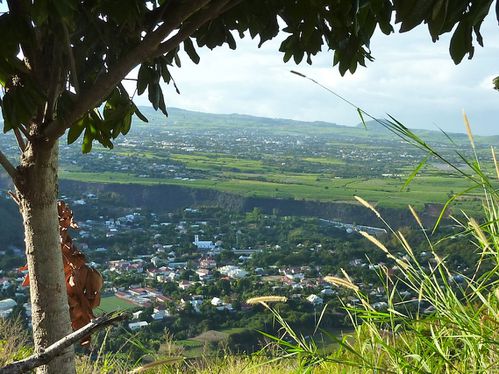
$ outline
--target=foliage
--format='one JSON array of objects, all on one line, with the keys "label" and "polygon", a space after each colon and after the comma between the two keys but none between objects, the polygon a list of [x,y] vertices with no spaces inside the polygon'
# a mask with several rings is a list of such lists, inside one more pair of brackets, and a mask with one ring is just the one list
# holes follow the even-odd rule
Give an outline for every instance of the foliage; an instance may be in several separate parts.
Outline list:
[{"label": "foliage", "polygon": [[[7,2],[8,10],[0,18],[0,31],[5,40],[0,50],[0,84],[5,89],[1,104],[4,120],[4,132],[19,129],[27,136],[33,120],[40,126],[36,132],[43,136],[58,137],[68,128],[68,144],[83,135],[82,151],[89,152],[95,139],[109,149],[113,147],[112,139],[128,133],[133,115],[145,120],[121,82],[134,67],[139,65],[136,90],[139,95],[146,92],[153,108],[167,114],[161,81],[175,85],[170,70],[172,66],[181,66],[180,56],[182,48],[193,62],[200,62],[195,46],[213,48],[226,44],[232,49],[236,48],[235,34],[260,37],[259,46],[282,31],[289,34],[280,47],[285,62],[292,58],[298,64],[305,56],[308,63],[324,46],[334,51],[334,65],[338,65],[341,73],[352,72],[372,58],[369,42],[377,26],[385,35],[393,32],[392,15],[403,33],[425,22],[433,40],[455,28],[450,44],[450,53],[455,63],[459,63],[467,53],[471,59],[474,52],[474,41],[483,46],[480,27],[492,4],[491,0],[459,1],[396,1],[304,1],[292,2],[280,0],[266,1],[210,0],[186,2],[182,1],[169,2],[133,0],[124,4],[106,0],[92,1],[53,1],[30,1]],[[279,24],[278,19],[284,20],[284,28]]]},{"label": "foliage", "polygon": [[7,364],[27,357],[32,354],[32,349],[30,345],[29,337],[25,326],[20,318],[14,319],[0,318],[0,368]]},{"label": "foliage", "polygon": [[[415,256],[412,246],[401,231],[391,231],[404,251],[400,255],[393,252],[375,238],[366,233],[363,235],[397,264],[397,271],[389,267],[381,268],[379,275],[384,284],[386,295],[385,307],[380,307],[370,302],[368,293],[363,292],[344,271],[344,279],[331,278],[331,282],[350,289],[359,301],[358,306],[347,304],[343,305],[356,329],[352,338],[336,339],[340,349],[331,354],[322,354],[313,343],[306,341],[294,331],[275,309],[269,308],[283,329],[283,336],[268,336],[278,343],[284,351],[280,357],[297,357],[303,370],[310,370],[314,367],[350,367],[353,372],[369,370],[398,373],[464,373],[468,372],[485,373],[498,371],[497,349],[499,342],[497,332],[499,296],[499,266],[498,215],[499,195],[495,186],[497,182],[490,178],[499,178],[499,168],[492,148],[495,169],[492,176],[481,165],[477,156],[472,160],[463,159],[469,168],[464,170],[451,165],[463,177],[474,180],[477,188],[482,188],[485,220],[479,224],[472,216],[463,221],[455,220],[458,225],[460,240],[470,240],[470,246],[480,255],[472,273],[469,277],[449,269],[447,259],[438,254],[432,241],[416,212],[409,207],[422,232],[432,257],[428,262],[422,261]],[[438,152],[428,146],[396,120],[384,122],[389,128],[428,150],[432,156],[447,162]],[[412,300],[405,300],[400,291],[408,289],[418,296]],[[366,207],[382,218],[375,208],[363,199],[359,199]],[[472,148],[474,144],[469,125],[465,116],[466,124]],[[291,343],[285,340],[284,336],[292,337]],[[452,196],[450,202],[456,197]]]}]

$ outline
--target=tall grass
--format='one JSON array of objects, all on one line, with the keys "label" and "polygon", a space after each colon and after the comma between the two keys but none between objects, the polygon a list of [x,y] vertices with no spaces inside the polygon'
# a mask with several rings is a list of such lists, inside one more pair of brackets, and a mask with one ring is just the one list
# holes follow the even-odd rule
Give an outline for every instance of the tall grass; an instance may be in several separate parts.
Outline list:
[{"label": "tall grass", "polygon": [[8,319],[0,318],[0,367],[10,363],[30,356],[33,352],[33,350],[30,337],[20,317],[13,319]]},{"label": "tall grass", "polygon": [[[471,191],[482,191],[482,204],[483,214],[480,220],[463,212],[459,218],[450,216],[456,224],[456,235],[470,243],[470,251],[478,252],[478,260],[472,272],[465,274],[459,274],[448,267],[446,260],[437,253],[429,229],[425,227],[414,209],[409,208],[432,256],[429,261],[418,255],[401,232],[393,229],[370,203],[356,196],[359,202],[374,213],[388,228],[401,250],[391,251],[376,238],[366,233],[360,233],[386,255],[388,265],[380,267],[378,275],[384,287],[386,306],[382,308],[375,308],[369,298],[368,290],[359,286],[344,271],[342,277],[326,277],[327,281],[349,290],[361,302],[354,306],[343,304],[355,331],[350,338],[335,338],[339,347],[335,352],[323,354],[313,342],[308,342],[296,334],[274,308],[267,306],[282,328],[282,336],[270,336],[283,350],[281,357],[296,357],[302,371],[327,372],[437,373],[490,373],[499,372],[499,197],[498,189],[499,169],[493,147],[491,157],[493,170],[487,170],[478,158],[470,125],[467,116],[463,116],[471,147],[472,158],[468,158],[458,152],[458,156],[466,167],[462,168],[454,164],[394,118],[379,121],[358,108],[360,116],[366,115],[375,120],[410,144],[425,151],[427,155],[407,180],[406,187],[429,159],[435,159],[450,166],[453,172],[472,183],[471,187],[452,196],[445,205],[433,228],[433,232],[437,230],[446,209],[459,197]],[[415,298],[408,300],[401,295],[402,290],[409,291]]]}]

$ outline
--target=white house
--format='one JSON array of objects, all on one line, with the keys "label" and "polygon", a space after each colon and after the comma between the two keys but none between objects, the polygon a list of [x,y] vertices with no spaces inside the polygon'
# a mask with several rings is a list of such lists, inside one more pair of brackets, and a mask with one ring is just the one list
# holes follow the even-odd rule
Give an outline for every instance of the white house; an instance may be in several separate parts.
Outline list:
[{"label": "white house", "polygon": [[308,296],[306,300],[311,303],[315,305],[319,305],[323,304],[323,299],[320,297],[314,294],[310,294],[312,295]]},{"label": "white house", "polygon": [[212,250],[215,248],[215,244],[211,241],[200,241],[199,239],[199,235],[195,235],[195,239],[193,243],[195,246],[196,244],[197,249],[204,250]]},{"label": "white house", "polygon": [[243,278],[247,276],[248,272],[242,269],[238,268],[231,271],[229,271],[227,275],[231,278],[235,279],[239,279]]},{"label": "white house", "polygon": [[322,290],[321,289],[321,294],[324,295],[328,296],[333,295],[337,294],[336,293],[336,291],[335,291],[330,288],[326,288]]},{"label": "white house", "polygon": [[14,300],[10,298],[2,300],[0,300],[0,311],[4,311],[12,309],[16,306],[17,306],[17,302]]},{"label": "white house", "polygon": [[12,313],[13,309],[17,305],[16,301],[10,298],[8,299],[0,300],[0,318],[6,318]]},{"label": "white house", "polygon": [[139,319],[141,315],[143,312],[141,309],[140,311],[134,312],[132,313],[133,319]]},{"label": "white house", "polygon": [[218,306],[222,305],[222,301],[221,299],[217,297],[213,297],[211,301],[211,304],[214,306]]},{"label": "white house", "polygon": [[148,326],[148,322],[146,321],[141,321],[137,322],[133,322],[128,324],[129,329],[133,331],[135,331],[144,327]]},{"label": "white house", "polygon": [[152,319],[155,320],[161,320],[168,316],[167,315],[166,311],[164,309],[160,310],[159,309],[155,309],[153,314],[151,314]]}]

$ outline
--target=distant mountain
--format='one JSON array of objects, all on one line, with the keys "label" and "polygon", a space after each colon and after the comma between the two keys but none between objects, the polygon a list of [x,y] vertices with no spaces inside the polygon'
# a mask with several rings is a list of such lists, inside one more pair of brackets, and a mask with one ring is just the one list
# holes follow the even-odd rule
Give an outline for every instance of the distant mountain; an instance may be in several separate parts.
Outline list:
[{"label": "distant mountain", "polygon": [[172,107],[168,108],[169,115],[167,119],[160,113],[155,111],[149,107],[140,107],[140,109],[147,117],[151,119],[150,123],[164,123],[174,125],[182,121],[182,125],[195,123],[204,127],[221,127],[238,125],[242,127],[258,127],[271,126],[274,128],[284,127],[293,128],[307,127],[308,128],[343,128],[346,126],[341,126],[335,123],[320,121],[313,121],[313,122],[279,118],[271,118],[234,113],[230,114],[218,114],[193,111]]},{"label": "distant mountain", "polygon": [[367,131],[383,132],[390,133],[390,129],[389,131],[382,123],[379,122],[384,122],[384,120],[382,119],[378,119],[374,120],[370,120],[364,122],[366,123],[359,122],[355,127],[360,128],[364,130],[367,129]]},{"label": "distant mountain", "polygon": [[[446,132],[436,130],[418,129],[409,129],[413,132],[425,140],[429,140],[443,142],[449,142],[447,136],[451,137],[454,141],[461,142],[468,142],[469,140],[467,134],[462,133]],[[360,128],[365,130],[367,127],[367,131],[373,133],[394,134],[383,124],[388,122],[384,119],[373,120],[365,121],[365,126],[362,122],[357,124],[355,127]],[[499,135],[485,136],[474,135],[474,140],[488,144],[499,144]]]},{"label": "distant mountain", "polygon": [[[268,131],[276,133],[307,135],[336,135],[346,137],[354,137],[392,140],[398,137],[376,120],[366,121],[365,126],[362,122],[354,126],[347,126],[321,121],[310,122],[279,118],[271,118],[241,114],[217,114],[186,110],[172,107],[168,109],[169,117],[165,118],[162,114],[149,107],[141,107],[140,110],[150,119],[150,123],[154,125],[166,125],[179,130],[183,128],[190,130],[194,127],[206,130],[220,130],[228,127],[233,128],[237,126],[243,129],[256,129],[260,131]],[[436,142],[449,143],[449,138],[442,132],[433,130],[413,129],[411,130],[425,140]],[[499,136],[476,136],[475,141],[485,144],[499,145]],[[467,134],[459,133],[447,133],[456,143],[468,143]],[[379,119],[380,123],[385,120]]]},{"label": "distant mountain", "polygon": [[[155,111],[152,107],[141,106],[140,110],[149,120],[149,125],[167,125],[179,130],[183,129],[190,130],[194,128],[201,128],[205,130],[214,130],[237,126],[243,129],[256,129],[263,131],[269,131],[277,133],[308,135],[338,135],[350,137],[372,138],[390,140],[396,139],[396,135],[380,123],[385,119],[370,120],[366,121],[365,125],[361,122],[354,126],[347,126],[329,122],[319,121],[303,121],[280,118],[272,118],[235,113],[229,114],[220,114],[192,111],[174,107],[168,107],[168,119],[160,112]],[[438,142],[449,143],[449,139],[443,132],[435,130],[410,129],[423,139]],[[480,143],[499,146],[499,135],[492,136],[475,136],[475,140]],[[447,133],[455,142],[462,143],[468,142],[467,135],[462,133]],[[135,117],[134,122],[139,125],[144,123]],[[0,128],[3,128],[3,121],[0,113]]]}]

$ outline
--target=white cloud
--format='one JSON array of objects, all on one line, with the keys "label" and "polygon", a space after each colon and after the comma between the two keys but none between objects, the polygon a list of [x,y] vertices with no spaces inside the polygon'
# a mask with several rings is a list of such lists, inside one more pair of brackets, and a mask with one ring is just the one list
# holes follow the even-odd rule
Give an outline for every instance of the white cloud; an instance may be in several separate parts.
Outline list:
[{"label": "white cloud", "polygon": [[[383,116],[387,113],[393,114],[410,127],[435,129],[437,125],[447,131],[463,132],[461,109],[465,109],[469,115],[476,133],[489,134],[499,134],[499,128],[491,119],[499,116],[498,105],[499,95],[491,89],[491,78],[499,75],[496,63],[499,47],[499,41],[494,20],[489,19],[483,27],[486,48],[477,47],[473,61],[464,60],[458,67],[454,65],[448,53],[449,35],[434,44],[425,28],[420,27],[407,33],[387,36],[377,33],[370,44],[376,59],[365,68],[360,67],[354,75],[340,76],[336,67],[332,67],[332,52],[324,52],[314,58],[313,66],[282,63],[282,55],[278,50],[282,36],[257,48],[257,41],[246,38],[240,41],[236,52],[224,47],[213,50],[200,50],[201,60],[200,65],[194,65],[183,55],[182,68],[172,70],[182,94],[178,96],[170,86],[166,88],[168,105],[194,110],[222,113],[238,113],[307,120],[321,120],[350,125],[358,124],[359,120],[356,110],[309,81],[289,73],[291,69],[297,70],[318,81],[376,116]],[[146,104],[147,100],[140,97],[140,104]]]}]

